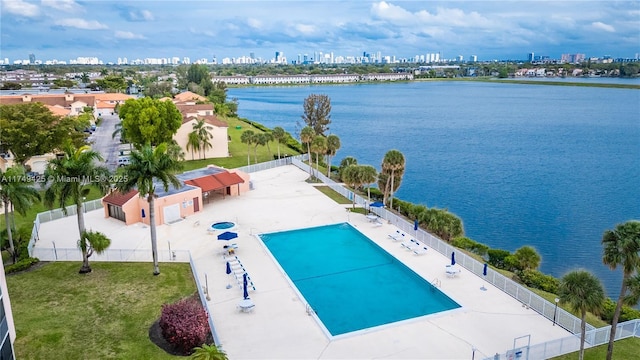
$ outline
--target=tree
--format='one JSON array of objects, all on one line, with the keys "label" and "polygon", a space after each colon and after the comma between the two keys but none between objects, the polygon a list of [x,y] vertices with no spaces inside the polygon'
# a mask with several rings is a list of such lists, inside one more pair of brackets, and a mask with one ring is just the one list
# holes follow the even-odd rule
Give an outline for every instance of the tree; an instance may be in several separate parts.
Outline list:
[{"label": "tree", "polygon": [[337,151],[339,150],[341,146],[340,139],[337,135],[332,135],[327,136],[327,154],[328,158],[327,171],[327,177],[330,177],[331,169],[331,161],[332,157],[336,155]]},{"label": "tree", "polygon": [[46,190],[44,196],[44,204],[51,209],[57,201],[64,214],[67,213],[66,205],[69,201],[75,204],[79,234],[78,245],[82,251],[83,263],[79,272],[82,274],[90,272],[89,258],[92,246],[90,242],[95,237],[87,236],[84,219],[83,202],[92,187],[98,188],[104,195],[109,186],[109,170],[102,166],[97,166],[96,163],[104,161],[101,155],[86,145],[78,148],[69,143],[64,148],[63,156],[49,161],[44,177],[53,179]]},{"label": "tree", "polygon": [[596,313],[600,310],[605,299],[604,289],[598,278],[586,270],[577,270],[568,273],[562,278],[559,289],[559,298],[562,303],[566,303],[575,311],[580,313],[581,317],[581,332],[580,343],[579,360],[584,359],[584,345],[586,330],[586,315],[588,311]]},{"label": "tree", "polygon": [[13,208],[19,213],[24,216],[33,203],[40,200],[40,196],[37,190],[32,187],[24,169],[25,168],[21,166],[8,167],[4,173],[0,168],[0,198],[1,204],[4,209],[5,223],[7,232],[7,236],[13,263],[15,263],[17,258],[13,238],[11,222],[9,216],[14,214],[9,210]]},{"label": "tree", "polygon": [[383,191],[384,197],[383,201],[384,201],[386,205],[387,196],[389,196],[389,204],[392,208],[393,204],[393,194],[395,190],[394,185],[396,172],[400,173],[404,171],[405,165],[405,160],[404,156],[400,151],[396,150],[389,150],[385,155],[383,159],[382,166],[382,171],[389,175]]},{"label": "tree", "polygon": [[200,139],[196,130],[194,130],[188,134],[188,141],[187,139],[186,149],[191,151],[192,156],[192,160],[194,160],[194,150],[196,149],[200,150]]},{"label": "tree", "polygon": [[127,88],[127,83],[125,79],[120,75],[108,75],[101,79],[97,79],[96,82],[99,86],[107,92],[115,92],[119,93],[123,91]]},{"label": "tree", "polygon": [[241,142],[248,145],[247,154],[247,161],[248,161],[247,165],[250,165],[250,151],[251,147],[255,140],[255,133],[251,130],[246,130],[242,133],[241,138]]},{"label": "tree", "polygon": [[0,128],[2,132],[2,143],[5,148],[10,150],[18,163],[24,165],[26,161],[33,156],[51,153],[61,148],[66,141],[71,140],[75,146],[82,146],[86,139],[82,132],[76,130],[76,122],[73,118],[56,116],[46,107],[40,103],[21,103],[9,105],[0,105]]},{"label": "tree", "polygon": [[312,168],[311,165],[312,161],[311,156],[311,143],[316,134],[315,134],[314,130],[310,126],[306,126],[301,130],[300,135],[301,142],[307,146],[308,154],[309,158],[309,162],[310,172]]},{"label": "tree", "polygon": [[515,251],[514,255],[513,255],[519,269],[520,270],[534,270],[538,268],[540,264],[541,260],[540,256],[534,248],[530,246],[523,246]]},{"label": "tree", "polygon": [[119,178],[123,181],[116,183],[116,188],[122,193],[127,193],[135,188],[139,193],[140,197],[145,197],[149,205],[149,221],[152,249],[153,264],[154,268],[153,275],[160,275],[158,263],[155,211],[156,186],[161,185],[165,192],[169,190],[170,185],[177,189],[182,186],[180,182],[174,174],[181,168],[179,162],[172,156],[168,152],[168,144],[162,143],[153,148],[148,144],[130,153],[130,164],[123,169],[125,175]]},{"label": "tree", "polygon": [[272,132],[273,137],[277,143],[278,159],[280,159],[280,144],[285,141],[287,135],[285,131],[282,127],[275,127]]},{"label": "tree", "polygon": [[213,148],[213,146],[210,141],[214,136],[209,132],[214,128],[206,123],[204,119],[198,119],[196,123],[193,126],[193,131],[196,132],[198,139],[198,150],[206,160],[206,150]]},{"label": "tree", "polygon": [[343,170],[349,166],[353,165],[357,165],[357,159],[351,156],[346,157],[341,160],[338,171],[341,179],[344,181],[342,178]]},{"label": "tree", "polygon": [[352,207],[355,209],[355,197],[356,199],[355,193],[357,189],[363,184],[362,177],[363,179],[362,172],[362,167],[358,165],[352,165],[345,168],[344,169],[341,176],[342,176],[344,182],[352,188],[354,192]]},{"label": "tree", "polygon": [[162,101],[145,97],[137,99],[128,99],[120,108],[119,115],[122,120],[122,127],[126,134],[127,139],[137,147],[147,144],[155,146],[161,143],[168,143],[172,142],[173,137],[182,124],[182,115],[176,107],[174,103],[170,101]]},{"label": "tree", "polygon": [[331,122],[331,104],[330,99],[327,95],[317,94],[311,94],[305,99],[303,104],[304,114],[301,116],[305,124],[313,129],[315,134],[320,135],[324,135],[325,132],[329,130],[328,126]]},{"label": "tree", "polygon": [[362,165],[361,175],[361,179],[363,184],[367,184],[367,190],[368,200],[369,204],[371,202],[370,191],[370,185],[375,182],[376,182],[377,178],[377,171],[374,166],[368,165]]},{"label": "tree", "polygon": [[616,329],[619,319],[622,306],[628,296],[628,284],[634,273],[637,273],[640,268],[640,221],[631,220],[621,224],[618,224],[614,230],[606,230],[603,235],[602,241],[603,247],[603,263],[608,266],[611,270],[615,270],[620,265],[623,270],[623,276],[621,288],[611,326],[610,337],[607,350],[607,360],[611,360],[613,351]]},{"label": "tree", "polygon": [[327,140],[324,136],[320,135],[316,135],[313,139],[310,146],[310,150],[315,154],[316,158],[316,170],[319,174],[319,161],[320,155],[326,153],[327,149]]},{"label": "tree", "polygon": [[194,352],[190,355],[190,359],[195,360],[229,360],[225,352],[217,347],[215,344],[211,345],[204,344],[200,347],[194,348]]}]

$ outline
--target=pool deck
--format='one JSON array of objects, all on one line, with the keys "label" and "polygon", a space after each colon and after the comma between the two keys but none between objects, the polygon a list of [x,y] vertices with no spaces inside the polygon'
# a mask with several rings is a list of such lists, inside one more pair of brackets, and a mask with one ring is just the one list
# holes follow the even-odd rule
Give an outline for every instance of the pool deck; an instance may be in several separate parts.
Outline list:
[{"label": "pool deck", "polygon": [[[569,336],[568,332],[506,294],[465,270],[455,277],[447,277],[444,269],[451,259],[431,249],[422,255],[415,255],[387,236],[398,230],[392,225],[373,226],[364,215],[346,212],[347,206],[338,204],[304,181],[309,175],[294,166],[285,166],[250,174],[255,189],[241,195],[214,199],[204,205],[204,210],[180,222],[158,227],[158,249],[190,250],[202,285],[207,275],[210,299],[207,304],[223,349],[233,359],[470,359],[475,348],[475,359],[490,357],[513,347],[515,338],[530,335],[531,345]],[[308,314],[306,305],[255,234],[332,224],[348,222],[428,281],[438,280],[441,290],[459,304],[461,308],[331,338],[326,334],[315,316]],[[223,231],[206,231],[211,223],[231,220],[237,224],[232,230],[240,236],[233,240],[239,247],[236,253],[255,284],[256,290],[249,293],[256,306],[251,312],[240,312],[237,306],[242,298],[242,289],[225,270],[226,261],[220,253],[226,241],[218,241],[216,235]],[[140,224],[128,226],[117,220],[104,218],[102,210],[87,212],[85,219],[88,228],[103,232],[112,239],[111,249],[128,249],[151,250],[149,228]],[[76,247],[75,236],[69,236],[70,231],[77,232],[76,216],[69,217],[41,224],[37,247],[50,248],[54,240],[58,249]],[[527,345],[524,338],[517,345]]]}]

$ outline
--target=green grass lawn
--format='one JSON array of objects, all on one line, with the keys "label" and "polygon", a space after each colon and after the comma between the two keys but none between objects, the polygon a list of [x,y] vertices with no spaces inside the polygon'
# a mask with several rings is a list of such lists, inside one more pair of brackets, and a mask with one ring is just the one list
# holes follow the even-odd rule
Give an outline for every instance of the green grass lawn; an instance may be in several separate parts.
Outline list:
[{"label": "green grass lawn", "polygon": [[339,193],[328,186],[314,186],[314,188],[315,188],[339,204],[350,204],[353,202]]},{"label": "green grass lawn", "polygon": [[[210,164],[214,164],[229,169],[240,167],[248,165],[247,160],[247,151],[250,150],[250,160],[251,164],[255,164],[254,151],[253,145],[250,149],[247,145],[241,142],[241,135],[246,130],[251,130],[257,133],[262,133],[263,131],[237,118],[229,117],[225,117],[221,119],[228,123],[228,134],[231,139],[229,146],[230,157],[226,158],[204,159],[198,160],[198,156],[197,151],[194,155],[196,160],[191,160],[191,153],[186,153],[183,169],[185,171],[202,168]],[[271,155],[266,146],[257,146],[257,158],[258,162],[264,162],[274,160],[273,156],[277,156],[278,147],[277,142],[273,141],[269,143]],[[286,155],[299,155],[299,153],[281,143],[280,148],[280,152],[282,156]]]},{"label": "green grass lawn", "polygon": [[[613,359],[620,360],[637,359],[640,352],[640,338],[628,338],[614,342]],[[584,357],[585,360],[601,360],[606,358],[607,348],[607,343],[594,348],[586,349]],[[557,357],[551,358],[554,360],[573,360],[578,359],[578,352],[572,353]]]},{"label": "green grass lawn", "polygon": [[60,262],[47,264],[30,272],[7,276],[7,280],[17,335],[15,345],[16,359],[173,359],[178,357],[169,355],[149,340],[149,328],[159,318],[162,304],[171,303],[195,293],[196,287],[189,264],[160,264],[161,275],[152,276],[152,263],[112,263],[96,262],[91,264],[93,272],[86,275],[79,275],[80,262]]}]

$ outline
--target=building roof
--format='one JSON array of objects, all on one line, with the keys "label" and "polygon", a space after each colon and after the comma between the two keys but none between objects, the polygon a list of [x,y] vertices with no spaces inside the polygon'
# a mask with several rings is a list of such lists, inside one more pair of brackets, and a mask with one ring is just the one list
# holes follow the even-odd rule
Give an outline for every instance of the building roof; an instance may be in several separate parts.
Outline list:
[{"label": "building roof", "polygon": [[238,175],[234,173],[230,173],[224,169],[213,167],[209,167],[207,168],[195,170],[178,175],[179,178],[187,184],[199,187],[204,192],[221,189],[235,184],[244,183],[244,180]]},{"label": "building roof", "polygon": [[192,92],[188,91],[180,93],[174,96],[174,101],[182,102],[191,100],[200,101],[208,101],[208,99],[207,98]]},{"label": "building roof", "polygon": [[224,121],[219,119],[214,115],[200,115],[196,116],[187,116],[189,117],[183,116],[182,124],[183,123],[184,124],[191,121],[197,121],[197,119],[204,119],[207,124],[217,127],[228,127],[228,124]]},{"label": "building roof", "polygon": [[119,93],[103,93],[99,94],[94,94],[96,100],[101,101],[125,101],[129,99],[135,99],[135,97],[130,95]]},{"label": "building roof", "polygon": [[203,192],[206,192],[225,188],[226,186],[219,181],[218,180],[215,175],[210,175],[203,177],[199,178],[185,181],[185,184],[196,186],[202,189]]},{"label": "building roof", "polygon": [[192,104],[176,103],[176,106],[179,111],[184,114],[184,113],[189,112],[196,112],[202,110],[208,110],[215,111],[214,109],[214,105],[210,103],[204,104]]},{"label": "building roof", "polygon": [[50,106],[52,105],[45,105],[54,115],[61,116],[67,116],[70,114],[70,110],[60,106],[61,105]]},{"label": "building roof", "polygon": [[226,172],[222,172],[220,173],[212,176],[216,177],[215,178],[226,186],[234,185],[237,184],[244,183],[244,181],[240,176],[235,173]]},{"label": "building roof", "polygon": [[127,202],[137,195],[138,195],[138,190],[132,190],[124,194],[117,191],[113,191],[104,197],[102,201],[112,205],[119,206],[123,206]]},{"label": "building roof", "polygon": [[27,94],[17,95],[0,96],[0,104],[15,104],[32,102],[33,103],[38,102],[52,106],[58,105],[66,108],[71,106],[71,104],[79,101],[91,106],[95,106],[95,95],[75,94],[58,94],[36,95]]}]

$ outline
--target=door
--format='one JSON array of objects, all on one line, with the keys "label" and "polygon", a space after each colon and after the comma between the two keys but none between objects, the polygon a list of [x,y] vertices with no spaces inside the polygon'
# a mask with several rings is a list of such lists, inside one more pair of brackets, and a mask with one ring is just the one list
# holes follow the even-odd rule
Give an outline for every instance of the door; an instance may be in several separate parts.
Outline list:
[{"label": "door", "polygon": [[169,224],[178,221],[182,219],[180,215],[180,204],[176,204],[172,205],[163,207],[164,221],[165,224]]},{"label": "door", "polygon": [[193,200],[194,212],[198,212],[199,210],[199,199],[198,197],[194,197]]}]

